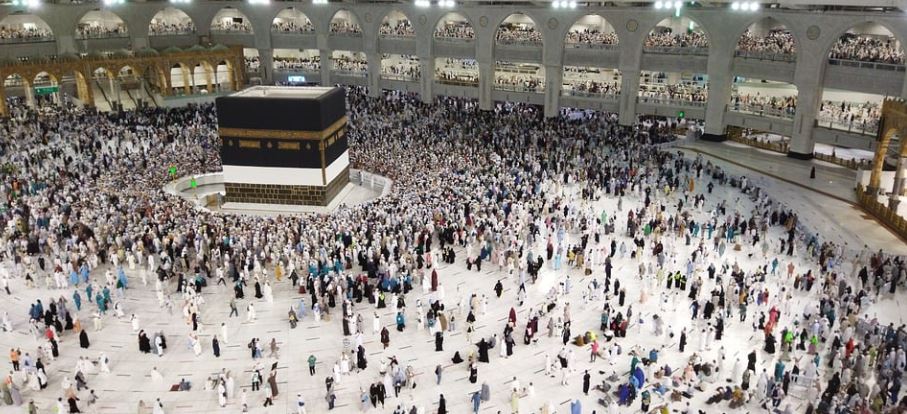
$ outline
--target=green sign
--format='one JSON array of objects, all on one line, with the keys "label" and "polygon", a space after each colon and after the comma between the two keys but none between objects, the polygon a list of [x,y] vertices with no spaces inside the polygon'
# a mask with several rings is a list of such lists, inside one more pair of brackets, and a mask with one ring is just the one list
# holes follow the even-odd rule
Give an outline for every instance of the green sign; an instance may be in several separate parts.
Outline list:
[{"label": "green sign", "polygon": [[195,178],[196,177],[192,177],[190,181],[190,187],[194,189],[197,188],[197,182]]},{"label": "green sign", "polygon": [[51,86],[47,86],[35,87],[34,89],[35,95],[40,96],[48,95],[59,92],[59,87],[58,85],[55,85]]},{"label": "green sign", "polygon": [[677,118],[680,119],[684,119],[685,117],[685,111],[678,111],[677,114]]},{"label": "green sign", "polygon": [[174,166],[170,166],[168,170],[169,175],[172,177],[176,175],[177,171],[176,167]]}]

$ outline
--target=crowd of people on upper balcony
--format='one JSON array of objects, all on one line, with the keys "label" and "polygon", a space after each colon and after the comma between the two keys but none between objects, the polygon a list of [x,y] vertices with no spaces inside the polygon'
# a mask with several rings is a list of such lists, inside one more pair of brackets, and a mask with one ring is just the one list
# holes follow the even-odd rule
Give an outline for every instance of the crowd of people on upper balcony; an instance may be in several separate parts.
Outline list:
[{"label": "crowd of people on upper balcony", "polygon": [[126,36],[128,32],[127,28],[123,22],[111,26],[99,24],[94,25],[92,24],[80,24],[77,29],[77,37],[82,39],[93,38],[101,38]]},{"label": "crowd of people on upper balcony", "polygon": [[252,29],[250,22],[245,19],[239,18],[231,19],[222,19],[213,23],[211,28],[213,31],[228,32],[251,33]]},{"label": "crowd of people on upper balcony", "polygon": [[314,32],[315,29],[311,21],[307,19],[303,19],[301,23],[295,20],[275,20],[272,24],[272,31],[275,32],[304,33]]},{"label": "crowd of people on upper balcony", "polygon": [[320,60],[320,56],[316,55],[312,56],[282,56],[284,57],[275,56],[273,60],[273,67],[275,70],[294,71],[319,71],[321,66]]},{"label": "crowd of people on upper balcony", "polygon": [[503,23],[496,32],[496,42],[502,44],[523,44],[527,43],[536,44],[540,44],[543,42],[542,35],[534,26],[525,24],[519,24]]},{"label": "crowd of people on upper balcony", "polygon": [[675,33],[669,29],[661,31],[654,31],[649,34],[644,43],[644,48],[648,49],[655,48],[709,48],[709,39],[704,33],[696,31],[684,31],[679,33]]},{"label": "crowd of people on upper balcony", "polygon": [[351,54],[353,55],[343,55],[332,57],[332,70],[342,72],[355,73],[359,73],[363,74],[367,73],[368,69],[367,61],[363,55]]},{"label": "crowd of people on upper balcony", "polygon": [[464,21],[447,21],[437,27],[434,36],[435,38],[450,39],[472,40],[475,39],[475,32],[472,26]]},{"label": "crowd of people on upper balcony", "polygon": [[436,65],[435,74],[435,79],[443,83],[458,84],[477,85],[479,80],[478,71],[478,66],[476,61],[472,59],[464,59],[446,58],[442,64]]},{"label": "crowd of people on upper balcony", "polygon": [[829,59],[849,60],[900,65],[904,65],[904,53],[899,43],[894,37],[889,36],[860,35],[849,33],[845,33],[835,44],[829,53]]},{"label": "crowd of people on upper balcony", "polygon": [[[817,117],[821,124],[830,124],[835,128],[846,127],[861,130],[872,130],[877,128],[881,113],[881,108],[879,104],[874,102],[846,102],[826,99],[821,102]],[[780,115],[793,116],[796,112],[798,100],[796,96],[781,96],[758,93],[748,93],[734,92],[732,96],[729,110],[742,112],[757,113],[761,115]]]},{"label": "crowd of people on upper balcony", "polygon": [[357,24],[350,21],[344,20],[335,20],[330,23],[330,32],[333,34],[343,34],[354,35],[361,34],[362,32],[361,26]]},{"label": "crowd of people on upper balcony", "polygon": [[544,86],[544,78],[538,74],[530,74],[510,72],[495,72],[495,89],[523,92],[539,92],[543,90]]},{"label": "crowd of people on upper balcony", "polygon": [[194,24],[191,20],[186,21],[174,22],[152,21],[149,27],[149,33],[152,35],[163,35],[178,34],[193,33],[197,30]]},{"label": "crowd of people on upper balcony", "polygon": [[415,37],[415,31],[413,26],[408,19],[400,19],[395,22],[385,21],[382,24],[379,28],[379,35],[382,37]]},{"label": "crowd of people on upper balcony", "polygon": [[697,82],[684,82],[675,84],[640,84],[639,95],[645,101],[668,101],[691,102],[706,102],[708,99],[708,90],[705,84]]},{"label": "crowd of people on upper balcony", "polygon": [[788,30],[781,28],[769,30],[764,36],[749,29],[739,38],[736,49],[739,52],[750,55],[793,55],[796,51],[796,44],[793,36]]},{"label": "crowd of people on upper balcony", "polygon": [[567,33],[566,42],[568,46],[609,46],[618,44],[618,37],[615,31],[605,32],[591,28],[582,28],[580,29],[572,29]]},{"label": "crowd of people on upper balcony", "polygon": [[838,101],[824,100],[821,105],[817,116],[820,126],[828,124],[834,128],[846,127],[853,130],[873,131],[877,129],[881,115],[881,107],[878,103],[872,102],[863,102],[859,103]]},{"label": "crowd of people on upper balcony", "polygon": [[619,95],[621,91],[619,81],[609,82],[594,80],[589,79],[585,80],[569,80],[565,79],[563,86],[564,91],[571,95],[577,95],[581,96],[586,95]]},{"label": "crowd of people on upper balcony", "polygon": [[381,69],[381,73],[382,77],[401,80],[417,80],[421,78],[421,68],[419,60],[416,56],[408,55],[401,55],[397,57],[385,57],[382,62]]},{"label": "crowd of people on upper balcony", "polygon": [[754,94],[736,92],[732,94],[731,103],[731,109],[736,111],[773,114],[793,116],[796,111],[797,103],[797,96],[780,96],[764,95],[758,92]]},{"label": "crowd of people on upper balcony", "polygon": [[36,27],[14,26],[0,26],[0,40],[25,41],[48,39],[52,39],[53,35],[51,31],[47,29]]}]

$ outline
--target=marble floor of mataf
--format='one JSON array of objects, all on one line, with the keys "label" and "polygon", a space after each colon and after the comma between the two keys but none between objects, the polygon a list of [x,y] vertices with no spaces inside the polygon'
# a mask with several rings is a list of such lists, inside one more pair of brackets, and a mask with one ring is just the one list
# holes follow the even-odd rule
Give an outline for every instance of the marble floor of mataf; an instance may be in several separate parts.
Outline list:
[{"label": "marble floor of mataf", "polygon": [[[364,317],[365,343],[369,366],[365,371],[344,376],[337,386],[336,413],[361,412],[360,391],[378,379],[378,361],[395,355],[403,367],[414,366],[417,388],[404,390],[398,399],[389,388],[386,406],[368,412],[391,413],[399,403],[407,410],[414,404],[434,414],[440,392],[446,396],[448,413],[471,413],[470,395],[486,381],[491,389],[491,401],[482,404],[481,413],[510,413],[510,382],[516,376],[523,387],[532,382],[535,394],[520,398],[520,413],[538,413],[542,404],[550,401],[559,413],[568,413],[572,399],[580,399],[584,413],[612,411],[596,403],[603,394],[594,390],[586,397],[581,392],[583,371],[588,369],[595,385],[614,372],[623,379],[629,369],[631,348],[647,354],[649,349],[664,347],[658,362],[682,369],[692,349],[707,360],[717,360],[721,346],[726,356],[720,376],[725,379],[738,359],[745,361],[750,349],[759,349],[758,372],[774,363],[774,356],[763,353],[761,334],[752,328],[753,312],[745,323],[728,317],[724,340],[706,345],[695,332],[704,327],[702,320],[691,321],[687,295],[658,285],[652,276],[639,279],[636,259],[618,257],[613,271],[627,291],[625,307],[617,306],[616,296],[607,300],[623,313],[632,305],[635,317],[627,336],[602,345],[606,352],[619,342],[624,352],[590,363],[588,347],[567,346],[575,355],[575,367],[568,375],[569,385],[561,385],[561,374],[545,376],[546,353],[552,357],[563,348],[558,331],[550,338],[546,336],[547,317],[541,318],[538,344],[524,346],[521,340],[528,310],[541,304],[548,293],[569,277],[572,288],[551,314],[561,316],[564,300],[571,303],[573,335],[598,328],[602,300],[583,300],[591,278],[605,279],[600,265],[591,276],[582,276],[580,269],[554,271],[547,262],[536,284],[527,284],[528,300],[520,307],[516,302],[518,284],[487,261],[480,272],[465,270],[463,249],[458,249],[457,264],[439,266],[439,278],[444,287],[447,310],[453,310],[472,293],[488,297],[487,315],[479,311],[473,341],[502,331],[511,306],[518,310],[515,354],[509,358],[500,358],[497,347],[490,352],[491,364],[479,364],[478,384],[470,384],[465,363],[453,365],[450,360],[456,350],[464,357],[476,348],[465,340],[465,311],[457,314],[457,331],[445,335],[444,352],[435,352],[433,336],[416,326],[417,299],[426,306],[430,295],[418,287],[406,296],[407,330],[398,333],[389,308],[378,310],[382,322],[391,332],[390,348],[384,350],[370,326],[374,307],[363,302],[353,309]],[[137,271],[126,270],[131,282],[124,301],[127,318],[104,317],[103,329],[96,333],[91,326],[92,304],[85,300],[79,316],[90,335],[91,347],[83,351],[71,331],[64,334],[60,346],[61,358],[46,363],[51,385],[38,393],[22,388],[24,400],[34,399],[44,414],[61,393],[61,377],[73,375],[76,360],[82,355],[95,359],[103,351],[111,360],[111,374],[89,373],[88,384],[101,398],[93,410],[102,413],[135,413],[140,399],[148,405],[159,397],[168,413],[240,413],[239,396],[232,397],[225,408],[220,408],[214,391],[202,388],[206,378],[227,368],[236,378],[236,394],[250,387],[250,371],[254,364],[245,345],[256,336],[265,344],[264,367],[276,362],[280,392],[273,407],[262,408],[267,386],[249,394],[250,412],[275,413],[296,412],[296,393],[304,395],[308,413],[327,412],[324,380],[339,357],[344,342],[338,317],[317,324],[309,311],[296,329],[290,329],[286,316],[288,308],[296,305],[300,296],[287,279],[274,283],[274,303],[256,299],[246,290],[257,310],[257,321],[247,324],[243,310],[250,299],[240,301],[240,317],[227,318],[232,289],[211,284],[202,291],[206,302],[201,312],[203,352],[198,358],[185,344],[190,328],[180,313],[180,298],[174,294],[175,308],[172,315],[158,305],[153,282],[143,287]],[[795,208],[827,237],[849,241],[855,248],[866,242],[872,248],[895,252],[907,251],[902,243],[895,244],[885,229],[852,220],[862,213],[828,198],[767,177],[755,181]],[[20,281],[13,281],[12,296],[3,296],[0,310],[9,312],[16,332],[0,334],[0,346],[5,351],[14,346],[35,355],[36,340],[26,332],[28,303],[62,295],[71,300],[72,290],[25,289]],[[140,353],[127,316],[137,313],[142,328],[149,332],[165,331],[169,347],[163,357]],[[907,306],[902,293],[873,304],[867,313],[877,315],[881,322],[902,323]],[[724,381],[720,380],[688,400],[671,403],[652,392],[652,408],[668,402],[671,409],[683,409],[686,403],[709,412],[730,412],[726,404],[706,406],[703,401]],[[737,262],[749,272],[769,261],[745,247],[740,253],[729,249],[720,259],[715,252],[709,259],[719,264]],[[718,186],[699,215],[704,218],[722,195],[745,214],[752,206],[737,190]],[[678,252],[669,270],[682,270],[692,248],[679,241],[666,248]],[[220,336],[220,323],[227,320],[230,343],[221,345],[222,355],[216,359],[211,350],[212,335]],[[783,307],[796,315],[811,296],[798,291]],[[659,313],[674,336],[654,336],[650,317]],[[627,207],[640,203],[638,196],[627,196],[617,224],[618,232],[625,227]],[[797,391],[784,400],[797,412],[803,411],[805,393]],[[683,327],[690,332],[687,353],[682,357],[677,350],[677,337]],[[183,377],[193,382],[192,392],[168,392]],[[268,358],[267,344],[273,336],[281,346],[279,358]],[[799,272],[815,265],[782,255],[782,268],[792,259]],[[311,353],[318,357],[317,375],[309,376],[306,360]],[[597,204],[615,215],[617,199],[605,198]],[[434,367],[439,364],[446,366],[440,386],[435,384]],[[498,300],[491,287],[501,278],[506,290]],[[617,407],[613,412],[640,412],[638,399],[630,407]],[[155,366],[164,376],[163,382],[151,381],[150,369]],[[772,251],[778,250],[779,229],[771,230]],[[23,407],[1,406],[0,413],[23,412]],[[705,277],[702,292],[712,289],[714,283]],[[544,233],[534,252],[544,253]],[[745,411],[764,412],[755,401]],[[103,279],[103,268],[92,273],[94,278]],[[697,189],[705,189],[706,179],[697,182]],[[729,170],[753,175],[732,165]],[[784,316],[779,326],[787,325],[791,317]],[[751,311],[768,309],[752,305]],[[621,235],[617,241],[631,242]]]}]

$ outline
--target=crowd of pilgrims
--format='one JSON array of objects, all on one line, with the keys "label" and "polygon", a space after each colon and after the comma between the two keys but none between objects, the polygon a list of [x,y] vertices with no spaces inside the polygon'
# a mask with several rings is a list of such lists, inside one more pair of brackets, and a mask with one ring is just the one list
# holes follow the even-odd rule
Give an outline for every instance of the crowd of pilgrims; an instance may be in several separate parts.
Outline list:
[{"label": "crowd of pilgrims", "polygon": [[181,34],[190,33],[194,33],[196,29],[194,22],[190,20],[179,22],[167,22],[160,20],[153,20],[149,26],[149,34],[154,35]]},{"label": "crowd of pilgrims", "polygon": [[644,48],[692,48],[703,49],[709,47],[709,41],[707,35],[701,32],[695,31],[684,31],[679,33],[675,33],[670,30],[659,31],[661,32],[654,31],[648,35],[644,42]]},{"label": "crowd of pilgrims", "polygon": [[410,21],[404,18],[399,20],[394,24],[387,20],[385,20],[379,28],[379,35],[383,37],[415,37],[415,30]]},{"label": "crowd of pilgrims", "polygon": [[274,32],[283,32],[306,33],[315,33],[315,28],[311,21],[305,17],[301,17],[300,21],[293,19],[275,19],[270,29]]},{"label": "crowd of pilgrims", "polygon": [[[0,146],[4,167],[2,228],[3,286],[12,278],[62,289],[60,297],[30,305],[30,330],[50,345],[38,347],[37,358],[11,351],[24,366],[0,385],[0,398],[21,405],[24,383],[37,393],[48,380],[42,360],[58,357],[58,338],[76,330],[82,349],[91,346],[78,311],[94,307],[95,331],[109,312],[123,318],[121,303],[130,284],[124,266],[152,279],[162,307],[173,307],[169,294],[175,292],[191,330],[186,339],[198,357],[202,351],[197,331],[205,286],[216,283],[229,284],[231,313],[247,299],[246,289],[254,285],[254,297],[273,301],[273,288],[298,289],[305,297],[286,313],[292,328],[310,312],[316,320],[329,321],[334,313],[346,339],[332,377],[326,379],[326,399],[333,408],[339,372],[377,367],[377,379],[356,402],[364,409],[383,404],[388,390],[416,384],[411,367],[404,368],[394,357],[369,362],[363,339],[363,317],[376,308],[393,308],[396,331],[428,328],[440,353],[450,332],[462,330],[475,348],[453,352],[452,363],[467,370],[471,384],[479,382],[479,365],[491,362],[489,349],[509,357],[519,345],[559,336],[565,348],[546,356],[545,373],[562,372],[564,385],[575,366],[573,345],[591,345],[592,360],[629,361],[627,373],[620,369],[595,385],[609,411],[637,404],[647,413],[654,399],[662,413],[712,389],[708,404],[763,404],[792,414],[789,387],[806,387],[803,413],[868,413],[907,407],[900,394],[907,336],[903,326],[882,325],[863,311],[880,297],[893,295],[906,276],[902,258],[863,249],[856,253],[807,230],[796,215],[759,187],[701,158],[691,159],[658,145],[671,140],[670,125],[647,123],[621,128],[612,115],[565,110],[561,117],[545,120],[537,107],[499,103],[493,111],[480,111],[476,102],[448,97],[429,105],[412,95],[390,93],[372,99],[358,88],[348,92],[351,165],[393,179],[394,192],[360,205],[342,206],[329,215],[281,217],[231,216],[198,210],[161,189],[175,175],[220,170],[214,108],[203,106],[104,114],[67,107],[41,114],[18,109],[2,127]],[[519,322],[512,307],[498,335],[473,337],[476,321],[488,311],[487,292],[468,292],[456,299],[446,295],[438,263],[465,262],[468,270],[495,267],[518,292],[519,307],[544,265],[558,272],[583,271],[583,283],[566,277]],[[655,313],[639,332],[629,329],[650,288],[644,283],[637,302],[627,288],[637,278],[658,287],[663,317],[678,297],[690,304],[692,329],[676,332]],[[762,349],[727,363],[722,345],[717,358],[709,358],[712,341],[720,346],[726,325],[751,323]],[[574,282],[601,311],[601,326],[573,326],[568,296]],[[164,333],[145,333],[134,314],[131,322],[142,352],[164,353]],[[645,350],[632,345],[622,357],[620,338],[643,335],[642,329],[670,344]],[[742,212],[727,200],[708,201],[717,185],[750,200],[756,208]],[[762,258],[764,264],[751,271],[721,257],[731,250]],[[222,407],[232,395],[233,374],[225,373],[215,379]],[[508,394],[513,413],[519,411],[519,398],[535,391],[515,380]],[[392,335],[375,314],[372,330],[386,349]],[[640,267],[616,275],[612,260],[635,258]],[[485,382],[471,398],[474,409],[491,397]],[[595,210],[593,203],[603,198],[618,198],[617,210]],[[276,371],[271,369],[265,405],[278,395]],[[407,293],[419,287],[431,298],[407,304]],[[261,362],[255,362],[252,393],[263,383]],[[688,335],[701,336],[698,352],[685,350]],[[259,338],[248,343],[254,361],[263,356]],[[804,309],[794,309],[793,294],[809,293]],[[67,388],[69,412],[78,412],[78,397]],[[794,255],[812,263],[805,269],[794,268]],[[248,322],[256,320],[252,302],[244,306]],[[689,258],[676,255],[680,246],[692,246]],[[447,413],[445,396],[439,396],[437,413]],[[667,358],[678,337],[679,358]],[[697,178],[709,179],[706,188],[695,188]],[[500,298],[503,284],[499,280],[492,291]],[[573,197],[564,188],[580,183]],[[307,359],[313,375],[316,356]],[[12,328],[6,312],[2,328]],[[582,388],[590,390],[588,370]],[[539,412],[554,412],[549,402]],[[440,384],[443,366],[434,371]],[[216,335],[212,347],[220,355]]]},{"label": "crowd of pilgrims", "polygon": [[742,35],[738,41],[736,49],[739,52],[778,55],[793,55],[796,51],[796,44],[793,36],[788,30],[781,28],[769,30],[765,35],[760,35],[749,29]]}]

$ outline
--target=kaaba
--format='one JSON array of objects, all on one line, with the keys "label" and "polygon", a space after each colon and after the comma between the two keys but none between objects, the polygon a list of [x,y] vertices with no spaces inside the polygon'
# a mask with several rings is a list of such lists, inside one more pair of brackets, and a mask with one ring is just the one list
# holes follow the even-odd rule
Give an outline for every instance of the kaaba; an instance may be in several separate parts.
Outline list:
[{"label": "kaaba", "polygon": [[226,203],[278,204],[287,205],[325,206],[349,183],[349,158],[346,131],[347,122],[344,89],[336,87],[285,87],[257,86],[216,99],[218,131],[222,141],[221,151]]}]

